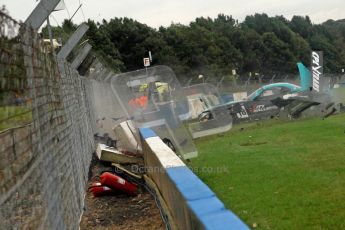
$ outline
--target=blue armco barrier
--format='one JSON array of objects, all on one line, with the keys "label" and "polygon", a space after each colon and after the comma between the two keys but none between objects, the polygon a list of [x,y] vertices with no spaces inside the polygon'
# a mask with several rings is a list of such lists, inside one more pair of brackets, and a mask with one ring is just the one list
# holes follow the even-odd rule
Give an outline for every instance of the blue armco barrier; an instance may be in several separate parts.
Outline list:
[{"label": "blue armco barrier", "polygon": [[235,214],[225,208],[223,203],[219,200],[211,189],[204,183],[166,146],[162,142],[150,128],[142,128],[140,131],[143,143],[144,157],[150,159],[145,159],[146,167],[163,167],[163,171],[147,173],[155,182],[160,190],[166,202],[179,229],[205,229],[209,230],[232,229],[249,229]]},{"label": "blue armco barrier", "polygon": [[149,128],[140,128],[140,133],[143,139],[147,139],[148,138],[157,136],[153,130]]}]

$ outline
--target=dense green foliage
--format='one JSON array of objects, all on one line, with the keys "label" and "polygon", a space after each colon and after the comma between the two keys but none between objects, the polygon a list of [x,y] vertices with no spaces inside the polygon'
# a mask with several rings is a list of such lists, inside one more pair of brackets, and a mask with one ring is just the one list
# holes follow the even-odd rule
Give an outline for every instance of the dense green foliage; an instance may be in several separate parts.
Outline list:
[{"label": "dense green foliage", "polygon": [[[339,73],[345,66],[345,20],[336,21],[330,20],[321,24],[312,24],[310,17],[295,16],[289,21],[282,16],[270,17],[265,14],[257,14],[249,16],[241,23],[229,16],[221,14],[215,19],[201,17],[196,19],[188,25],[172,24],[168,27],[162,27],[155,29],[139,22],[128,18],[114,18],[109,21],[104,20],[100,24],[90,20],[88,22],[90,28],[87,34],[90,42],[97,53],[101,55],[112,68],[119,71],[128,71],[143,68],[143,57],[147,57],[150,50],[153,55],[153,64],[163,64],[171,66],[179,76],[195,76],[202,74],[211,77],[217,77],[231,75],[231,70],[236,69],[238,73],[258,72],[263,74],[284,73],[296,73],[296,62],[302,61],[308,66],[310,62],[310,50],[324,50],[325,64],[325,72],[332,73]],[[55,33],[62,34],[61,30],[69,31],[75,27],[66,20],[61,28],[55,28]]]},{"label": "dense green foliage", "polygon": [[126,18],[115,18],[108,21],[103,20],[102,24],[96,24],[92,21],[88,22],[90,28],[88,35],[93,46],[97,50],[116,68],[122,71],[134,70],[143,67],[142,58],[148,56],[148,51],[152,52],[155,64],[163,64],[171,66],[179,75],[189,75],[196,76],[201,73],[210,76],[220,76],[229,75],[232,69],[236,69],[238,73],[256,72],[265,73],[290,73],[296,71],[296,62],[302,61],[308,65],[310,61],[310,50],[323,50],[325,58],[325,71],[335,73],[345,67],[345,22],[330,20],[322,24],[313,25],[308,17],[294,16],[290,21],[281,16],[270,17],[265,14],[258,14],[247,16],[243,22],[239,23],[230,16],[220,14],[216,19],[199,17],[188,25],[173,24],[166,28],[162,26],[157,30],[134,20]]},{"label": "dense green foliage", "polygon": [[345,189],[345,184],[344,123],[345,115],[341,114],[324,120],[319,118],[291,122],[271,121],[260,123],[253,123],[236,126],[227,133],[197,140],[196,144],[200,155],[188,164],[194,171],[217,195],[225,204],[227,208],[232,210],[253,229],[344,229],[345,207],[345,200],[343,196]]}]

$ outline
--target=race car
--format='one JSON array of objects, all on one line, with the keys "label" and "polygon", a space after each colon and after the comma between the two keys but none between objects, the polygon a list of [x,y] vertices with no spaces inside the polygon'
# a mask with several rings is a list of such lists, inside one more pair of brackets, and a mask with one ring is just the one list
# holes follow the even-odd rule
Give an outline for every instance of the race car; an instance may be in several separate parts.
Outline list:
[{"label": "race car", "polygon": [[283,114],[287,117],[292,118],[298,118],[306,110],[315,106],[322,105],[317,109],[312,110],[312,114],[323,113],[327,114],[330,110],[333,111],[332,104],[330,96],[325,93],[313,91],[311,80],[312,82],[310,71],[301,63],[297,64],[299,70],[301,83],[300,86],[286,82],[274,83],[263,86],[256,90],[243,100],[239,101],[235,101],[211,107],[203,111],[199,116],[200,120],[210,117],[214,114],[221,108],[226,108],[230,117],[232,115],[233,123],[237,123],[274,118]]}]

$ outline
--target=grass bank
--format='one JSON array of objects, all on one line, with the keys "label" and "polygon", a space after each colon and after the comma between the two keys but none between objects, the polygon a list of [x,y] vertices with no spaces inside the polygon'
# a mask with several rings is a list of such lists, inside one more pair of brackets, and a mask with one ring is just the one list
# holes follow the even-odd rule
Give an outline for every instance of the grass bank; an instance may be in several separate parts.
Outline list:
[{"label": "grass bank", "polygon": [[260,123],[255,123],[238,126],[226,134],[203,138],[196,141],[199,157],[190,161],[190,166],[203,181],[210,186],[227,207],[233,211],[252,228],[261,229],[345,229],[345,119],[345,115],[336,115],[325,120],[315,119],[290,122],[271,121]]}]

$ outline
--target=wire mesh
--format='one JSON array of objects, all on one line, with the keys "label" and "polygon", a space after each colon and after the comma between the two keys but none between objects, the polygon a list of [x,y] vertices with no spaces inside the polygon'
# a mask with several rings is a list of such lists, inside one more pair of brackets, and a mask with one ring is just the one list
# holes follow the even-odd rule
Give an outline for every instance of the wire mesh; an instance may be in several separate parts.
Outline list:
[{"label": "wire mesh", "polygon": [[0,135],[0,215],[1,229],[74,229],[78,228],[79,219],[83,209],[83,201],[87,179],[89,165],[94,148],[93,129],[94,117],[89,96],[90,90],[90,80],[79,76],[77,71],[71,68],[69,64],[63,61],[58,62],[50,51],[44,47],[44,43],[36,32],[14,20],[2,9],[0,13]]}]

